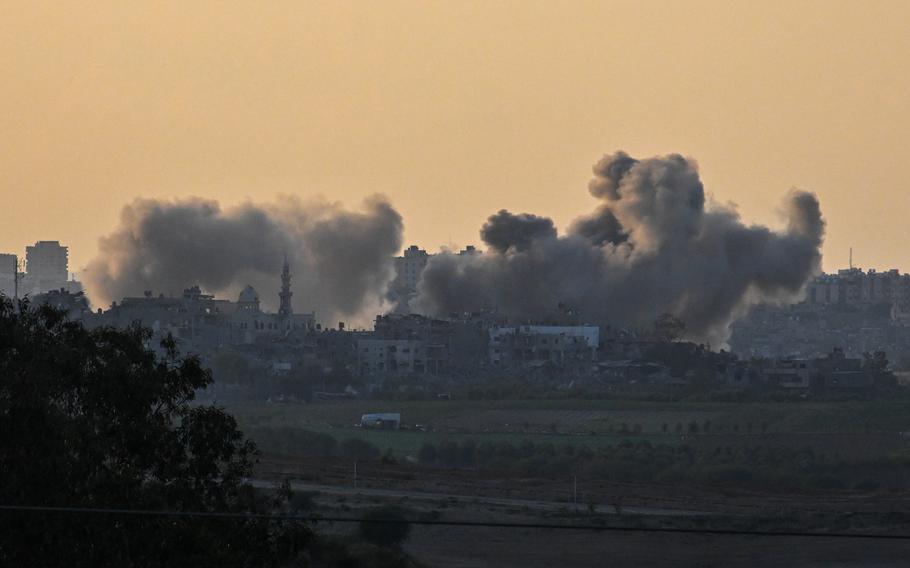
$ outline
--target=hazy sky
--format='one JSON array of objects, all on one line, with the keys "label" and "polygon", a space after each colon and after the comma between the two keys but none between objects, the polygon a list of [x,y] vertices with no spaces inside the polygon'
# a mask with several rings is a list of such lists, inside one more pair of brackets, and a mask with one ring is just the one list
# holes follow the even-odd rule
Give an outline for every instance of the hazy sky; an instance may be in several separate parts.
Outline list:
[{"label": "hazy sky", "polygon": [[907,168],[910,164],[910,2],[691,2],[491,2],[303,2],[115,2],[7,2],[0,5],[0,252],[22,252],[26,243],[53,238],[71,246],[71,269],[81,268],[96,252],[96,240],[115,226],[121,206],[137,197],[205,196],[229,205],[246,199],[269,200],[277,194],[322,195],[355,206],[369,193],[385,192],[405,217],[406,241],[429,247],[475,243],[483,219],[501,207],[553,216],[561,228],[596,205],[585,189],[594,162],[603,154],[622,148],[638,157],[677,152],[697,158],[708,191],[718,200],[736,202],[747,220],[777,224],[776,207],[791,186],[818,192],[828,224],[824,265],[828,270],[845,266],[850,245],[860,266],[909,269]]}]

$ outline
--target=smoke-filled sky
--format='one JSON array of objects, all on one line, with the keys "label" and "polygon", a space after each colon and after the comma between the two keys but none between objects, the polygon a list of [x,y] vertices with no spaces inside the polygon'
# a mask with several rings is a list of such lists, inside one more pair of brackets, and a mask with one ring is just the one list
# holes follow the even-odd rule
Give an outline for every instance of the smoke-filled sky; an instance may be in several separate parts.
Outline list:
[{"label": "smoke-filled sky", "polygon": [[280,194],[308,201],[318,194],[356,209],[366,195],[384,193],[405,220],[404,245],[479,244],[478,225],[500,209],[549,217],[561,235],[591,203],[584,189],[596,157],[621,148],[639,158],[679,152],[698,159],[702,181],[718,200],[737,202],[744,218],[783,229],[777,217],[781,196],[794,186],[818,194],[828,223],[824,249],[826,270],[845,266],[850,245],[862,266],[910,270],[910,252],[903,246],[908,206],[905,167],[910,161],[910,112],[910,3],[899,1],[537,2],[533,1],[241,2],[98,2],[33,2],[0,4],[0,196],[0,251],[19,252],[38,239],[59,239],[70,246],[73,269],[85,267],[98,251],[98,239],[118,227],[121,208],[137,199],[213,199],[226,212],[248,201],[272,205]]},{"label": "smoke-filled sky", "polygon": [[402,219],[382,195],[367,197],[360,212],[347,210],[338,204],[321,201],[303,202],[290,196],[269,204],[248,203],[223,209],[217,201],[197,199],[167,200],[141,199],[124,207],[118,227],[99,241],[99,252],[82,273],[91,303],[100,308],[128,296],[137,296],[146,291],[174,295],[195,284],[221,298],[234,299],[247,284],[256,287],[263,309],[276,311],[278,302],[279,275],[286,260],[291,265],[293,304],[297,311],[317,309],[321,321],[331,322],[344,319],[365,325],[375,314],[386,310],[384,299],[388,283],[394,275],[393,257],[401,247]]},{"label": "smoke-filled sky", "polygon": [[593,168],[594,176],[587,188],[600,203],[593,213],[579,217],[561,237],[550,219],[530,214],[515,214],[504,209],[489,217],[480,232],[488,251],[484,255],[439,254],[430,260],[418,285],[418,296],[411,305],[421,312],[440,316],[489,308],[500,310],[513,321],[537,321],[543,315],[555,314],[560,306],[580,311],[586,321],[626,328],[646,328],[662,314],[671,312],[685,322],[687,338],[719,345],[727,340],[729,323],[755,302],[785,302],[799,297],[805,283],[818,272],[825,225],[816,195],[802,191],[789,191],[781,210],[787,229],[775,232],[763,226],[743,224],[735,208],[707,200],[696,162],[677,154],[639,160],[621,151],[603,157]]},{"label": "smoke-filled sky", "polygon": [[[415,312],[438,316],[496,308],[514,322],[541,321],[568,307],[579,312],[587,322],[626,328],[645,328],[666,312],[684,320],[688,338],[718,345],[726,341],[730,322],[754,303],[797,300],[806,282],[819,271],[825,224],[815,193],[789,190],[779,212],[785,228],[775,231],[764,226],[744,223],[733,206],[715,201],[706,193],[696,161],[678,154],[639,159],[621,151],[603,156],[593,167],[587,191],[597,201],[593,211],[578,216],[562,235],[549,217],[501,210],[489,216],[478,232],[486,250],[480,255],[443,252],[432,257],[424,270],[410,305]],[[363,326],[377,313],[392,309],[387,291],[394,273],[393,258],[402,245],[403,219],[383,195],[367,197],[360,211],[346,210],[341,204],[285,197],[274,203],[252,203],[223,209],[217,201],[195,198],[175,200],[140,199],[124,207],[118,227],[99,241],[99,252],[82,273],[91,300],[97,307],[147,291],[172,295],[194,284],[221,297],[235,297],[247,283],[256,286],[265,308],[274,310],[279,268],[286,258],[295,277],[296,309],[315,309],[324,322],[341,318]]]}]

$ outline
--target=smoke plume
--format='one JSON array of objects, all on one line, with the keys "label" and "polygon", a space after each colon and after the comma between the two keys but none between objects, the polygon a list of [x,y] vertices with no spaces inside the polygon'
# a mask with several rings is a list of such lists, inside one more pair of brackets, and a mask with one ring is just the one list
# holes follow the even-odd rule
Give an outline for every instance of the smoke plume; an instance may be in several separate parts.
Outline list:
[{"label": "smoke plume", "polygon": [[264,309],[274,309],[278,306],[279,276],[286,255],[291,266],[294,310],[317,311],[321,319],[349,318],[364,313],[371,317],[379,307],[393,273],[392,256],[402,247],[402,218],[381,195],[366,199],[361,212],[347,211],[336,203],[318,202],[304,203],[294,198],[283,198],[276,203],[264,205],[249,203],[223,210],[216,201],[197,199],[170,201],[140,199],[122,209],[120,227],[99,241],[99,254],[84,271],[88,293],[95,306],[105,306],[124,297],[140,295],[147,290],[168,295],[175,294],[196,283],[205,291],[233,300],[247,283],[257,288]]},{"label": "smoke plume", "polygon": [[528,214],[515,215],[505,210],[501,210],[496,214],[491,216],[481,229],[481,239],[494,250],[500,253],[505,253],[512,249],[518,251],[525,251],[531,246],[533,242],[542,238],[556,238],[557,232],[551,219]]},{"label": "smoke plume", "polygon": [[439,254],[430,260],[419,284],[414,309],[437,315],[496,307],[516,322],[554,313],[558,304],[578,309],[587,321],[624,327],[645,327],[663,313],[671,313],[685,321],[689,339],[721,344],[727,339],[730,321],[754,303],[793,300],[819,268],[824,224],[815,194],[791,190],[782,209],[787,227],[779,233],[762,226],[745,225],[732,207],[707,203],[695,162],[676,154],[640,160],[618,151],[596,163],[588,191],[601,202],[593,213],[575,220],[565,235],[558,236],[551,219],[502,211],[490,217],[480,233],[489,248],[484,255]]}]

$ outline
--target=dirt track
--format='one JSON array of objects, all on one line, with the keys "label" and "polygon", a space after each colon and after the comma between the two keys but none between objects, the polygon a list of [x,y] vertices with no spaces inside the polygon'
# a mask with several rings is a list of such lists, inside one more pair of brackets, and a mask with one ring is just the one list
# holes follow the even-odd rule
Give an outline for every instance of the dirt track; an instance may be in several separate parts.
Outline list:
[{"label": "dirt track", "polygon": [[[881,512],[905,516],[910,510],[910,499],[904,494],[853,495],[767,495],[744,492],[730,493],[668,485],[579,481],[579,506],[573,505],[570,479],[506,479],[477,471],[428,468],[408,464],[358,463],[358,488],[353,488],[353,463],[336,460],[312,460],[304,463],[270,462],[259,468],[267,472],[259,485],[272,485],[276,479],[290,478],[295,489],[315,493],[323,514],[356,518],[365,509],[387,501],[406,506],[416,514],[434,513],[444,520],[465,520],[507,523],[589,524],[608,523],[654,526],[700,526],[701,518],[713,526],[742,528],[755,520],[759,529],[774,530],[788,518],[810,523],[803,530],[824,531],[910,533],[909,527],[882,521]],[[910,541],[856,539],[742,536],[454,526],[415,526],[406,549],[428,565],[446,568],[498,566],[522,568],[578,566],[643,567],[657,566],[708,567],[794,566],[850,568],[907,567],[910,556]],[[354,529],[349,523],[322,524],[322,530],[343,533]],[[616,515],[615,503],[622,503],[621,515]]]},{"label": "dirt track", "polygon": [[735,568],[744,567],[779,568],[793,566],[805,568],[895,568],[907,566],[910,555],[910,542],[774,537],[726,537],[720,536],[593,532],[521,529],[516,530],[438,527],[416,527],[406,547],[409,552],[430,566],[441,568],[473,568],[487,566],[510,568],[530,568],[582,566],[620,568],[672,567],[693,568]]}]

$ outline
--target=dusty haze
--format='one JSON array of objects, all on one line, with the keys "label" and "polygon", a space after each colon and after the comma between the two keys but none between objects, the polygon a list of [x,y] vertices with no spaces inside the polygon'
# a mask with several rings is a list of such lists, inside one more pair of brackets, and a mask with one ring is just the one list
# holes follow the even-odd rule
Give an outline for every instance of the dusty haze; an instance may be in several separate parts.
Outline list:
[{"label": "dusty haze", "polygon": [[825,269],[844,267],[851,244],[857,262],[867,267],[910,267],[903,243],[908,205],[904,167],[910,160],[908,99],[910,95],[910,5],[906,2],[571,2],[278,2],[10,3],[0,8],[0,57],[0,141],[0,251],[19,252],[38,239],[58,239],[71,246],[73,269],[82,269],[97,252],[98,238],[117,225],[121,207],[139,197],[168,200],[193,196],[217,200],[224,211],[247,201],[271,204],[280,193],[308,199],[317,194],[355,206],[366,194],[385,193],[408,223],[403,241],[435,250],[440,244],[478,244],[477,227],[488,215],[501,209],[549,217],[561,232],[592,205],[583,190],[594,157],[621,147],[636,157],[680,152],[698,159],[705,185],[738,204],[744,218],[778,228],[779,198],[792,186],[816,192],[823,203],[829,230],[825,243]]}]

